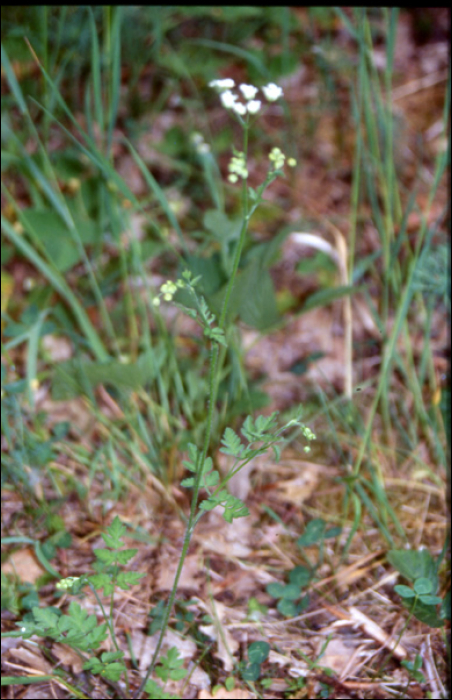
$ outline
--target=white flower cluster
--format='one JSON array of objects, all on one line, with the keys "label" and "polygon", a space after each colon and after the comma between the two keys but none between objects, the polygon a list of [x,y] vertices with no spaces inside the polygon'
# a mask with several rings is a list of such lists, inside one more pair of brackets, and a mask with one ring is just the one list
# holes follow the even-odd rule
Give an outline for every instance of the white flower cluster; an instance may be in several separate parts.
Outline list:
[{"label": "white flower cluster", "polygon": [[[243,83],[239,85],[239,89],[246,103],[238,101],[239,95],[231,91],[235,86],[235,81],[229,78],[224,79],[212,80],[208,85],[220,93],[220,98],[224,107],[233,111],[240,116],[247,114],[256,114],[260,109],[262,104],[261,100],[255,99],[259,89],[255,86]],[[261,88],[267,101],[272,102],[281,97],[283,93],[282,88],[273,83],[269,84]]]},{"label": "white flower cluster", "polygon": [[154,298],[152,302],[155,307],[159,306],[161,302],[160,298],[163,294],[163,299],[166,301],[172,301],[174,295],[179,288],[183,288],[186,284],[181,280],[177,280],[175,283],[170,280],[162,284],[160,290],[160,294]]}]

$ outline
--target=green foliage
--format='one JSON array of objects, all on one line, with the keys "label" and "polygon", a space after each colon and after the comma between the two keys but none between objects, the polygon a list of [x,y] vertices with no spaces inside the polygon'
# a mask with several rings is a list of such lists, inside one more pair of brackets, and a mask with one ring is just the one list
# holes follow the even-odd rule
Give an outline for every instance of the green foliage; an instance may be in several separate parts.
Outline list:
[{"label": "green foliage", "polygon": [[2,569],[1,574],[1,610],[7,610],[14,615],[18,615],[20,608],[19,586],[16,577],[10,574],[5,574]]},{"label": "green foliage", "polygon": [[166,657],[162,656],[160,657],[160,661],[155,670],[157,676],[165,682],[170,679],[175,680],[180,680],[187,675],[187,671],[182,668],[183,660],[179,656],[179,651],[174,646],[168,650]]},{"label": "green foliage", "polygon": [[327,529],[327,524],[323,519],[317,518],[310,521],[307,525],[304,532],[297,541],[298,546],[303,547],[308,547],[317,544],[322,544],[325,539],[336,537],[341,533],[341,527],[336,527]]},{"label": "green foliage", "polygon": [[193,306],[188,306],[175,300],[175,305],[186,313],[200,324],[204,331],[205,336],[214,342],[227,347],[223,329],[218,327],[211,328],[211,326],[216,320],[215,314],[211,313],[207,304],[203,296],[199,295],[195,288],[199,281],[199,277],[193,278],[190,270],[185,270],[182,274],[183,281],[180,281],[179,287],[187,291],[192,301]]},{"label": "green foliage", "polygon": [[100,675],[113,682],[117,682],[121,677],[126,669],[125,664],[117,660],[124,658],[124,654],[121,650],[117,652],[106,652],[102,653],[100,658],[94,657],[88,660],[83,666],[84,670],[88,670],[95,674]]},{"label": "green foliage", "polygon": [[69,615],[62,614],[57,608],[45,608],[33,607],[32,616],[27,616],[24,620],[17,624],[24,639],[28,639],[35,634],[42,637],[49,637],[58,642],[66,643],[74,648],[83,651],[92,651],[98,648],[108,635],[106,622],[98,626],[95,614],[90,615],[76,602],[72,601],[69,606]]},{"label": "green foliage", "polygon": [[163,690],[159,684],[153,680],[148,680],[144,687],[145,692],[148,694],[149,700],[180,700],[180,697],[172,694]]},{"label": "green foliage", "polygon": [[392,550],[387,553],[387,560],[407,579],[413,583],[413,588],[403,585],[395,585],[394,590],[401,596],[403,605],[408,609],[410,614],[431,627],[443,627],[444,619],[438,615],[437,606],[443,603],[443,599],[436,595],[439,583],[438,582],[437,564],[428,550]]},{"label": "green foliage", "polygon": [[[159,664],[155,668],[155,673],[165,683],[169,680],[182,680],[187,674],[187,670],[182,668],[183,660],[179,656],[179,652],[174,646],[168,650],[166,657],[162,655],[159,660]],[[174,698],[178,700],[178,696],[172,695],[163,690],[161,686],[153,680],[149,680],[144,687],[145,691],[149,694],[149,698],[160,698],[158,699]]]},{"label": "green foliage", "polygon": [[[5,440],[8,448],[2,451],[2,487],[7,484],[18,485],[28,496],[35,497],[36,485],[40,483],[47,467],[56,457],[56,452],[57,443],[63,439],[69,430],[69,425],[66,421],[54,425],[50,435],[39,427],[39,421],[35,418],[36,426],[31,426],[27,418],[27,410],[23,406],[24,394],[31,392],[28,380],[18,380],[8,381],[8,371],[6,365],[2,362],[1,369],[1,387],[2,391],[1,412],[1,426],[2,436]],[[20,333],[17,339],[24,340],[24,334]],[[26,318],[34,317],[34,310]],[[26,326],[23,313],[21,320]]]},{"label": "green foliage", "polygon": [[126,533],[126,528],[121,522],[117,515],[107,530],[107,534],[102,534],[105,544],[112,549],[97,549],[93,550],[96,557],[97,561],[93,566],[99,573],[95,575],[89,576],[87,580],[98,590],[104,589],[104,595],[112,595],[116,585],[123,590],[129,590],[130,586],[136,585],[145,574],[137,572],[127,572],[119,571],[119,566],[125,566],[136,554],[138,549],[119,550],[123,543],[121,537]]},{"label": "green foliage", "polygon": [[261,676],[261,665],[267,660],[270,650],[270,645],[266,642],[259,641],[253,643],[249,646],[247,651],[248,661],[241,662],[239,665],[240,674],[243,680],[250,682],[255,682]]},{"label": "green foliage", "polygon": [[[267,593],[278,600],[277,607],[278,611],[286,617],[295,617],[309,606],[309,596],[304,592],[314,577],[316,568],[320,565],[323,559],[323,553],[324,541],[329,538],[336,537],[342,532],[340,527],[331,528],[327,529],[327,524],[323,519],[317,518],[310,521],[307,525],[304,532],[297,541],[297,546],[306,547],[319,546],[319,557],[317,565],[308,567],[299,565],[290,570],[288,576],[289,581],[285,584],[278,582],[268,584],[266,588]],[[303,426],[307,437],[313,439],[309,429]]]},{"label": "green foliage", "polygon": [[313,575],[309,569],[301,565],[296,567],[289,572],[289,583],[283,584],[277,582],[268,584],[266,588],[267,593],[274,598],[278,599],[277,608],[280,613],[286,617],[295,617],[308,607],[309,603],[309,595],[303,595],[303,589],[307,587],[312,579]]},{"label": "green foliage", "polygon": [[160,600],[154,608],[149,612],[149,616],[151,619],[148,629],[148,634],[152,636],[154,634],[161,629],[165,611],[165,604],[164,600]]},{"label": "green foliage", "polygon": [[[34,606],[31,614],[26,615],[22,621],[17,624],[23,637],[28,638],[33,635],[51,638],[58,642],[65,643],[79,651],[93,653],[107,637],[110,632],[116,645],[111,619],[105,618],[105,622],[99,625],[95,614],[89,615],[78,602],[72,601],[69,606],[67,614],[63,614],[59,608],[42,608]],[[103,588],[106,595],[113,595],[116,586],[128,591],[131,585],[135,585],[144,574],[140,573],[119,571],[119,566],[127,565],[137,550],[119,549],[123,546],[122,536],[126,533],[126,529],[117,516],[102,536],[104,541],[109,549],[94,550],[97,561],[95,567],[101,572],[93,576],[69,577],[60,581],[57,585],[57,589],[78,594],[88,583],[94,590]],[[100,658],[93,656],[84,662],[84,669],[100,675],[113,682],[117,682],[126,671],[126,667],[122,660],[125,654],[117,648],[116,652],[103,652]]]},{"label": "green foliage", "polygon": [[[227,427],[222,438],[220,451],[235,458],[235,462],[222,482],[218,484],[220,477],[219,472],[213,469],[213,463],[211,458],[207,456],[199,475],[199,463],[201,454],[194,444],[189,444],[188,448],[190,460],[183,462],[184,466],[196,475],[182,481],[183,486],[193,488],[197,483],[208,491],[211,496],[199,504],[200,512],[197,519],[201,518],[202,512],[209,511],[219,505],[224,509],[223,518],[230,523],[235,518],[243,517],[249,515],[249,510],[241,500],[231,495],[223,486],[246,464],[257,455],[264,453],[271,446],[277,459],[279,455],[278,443],[284,440],[283,433],[291,427],[303,427],[296,419],[292,419],[281,428],[277,429],[277,411],[269,416],[258,416],[255,420],[249,415],[245,420],[240,433],[248,440],[246,446],[241,442],[240,438],[232,428]],[[216,491],[209,490],[217,485]]]},{"label": "green foliage", "polygon": [[425,296],[440,300],[450,309],[451,298],[450,265],[450,247],[444,244],[432,247],[428,242],[418,259],[414,276],[414,283],[415,289],[421,291]]},{"label": "green foliage", "polygon": [[[207,457],[202,468],[202,476],[201,487],[206,488],[214,486],[218,483],[220,476],[218,471],[212,470],[213,464],[211,457]],[[190,471],[197,473],[198,471],[198,462],[200,455],[198,448],[194,444],[190,443],[188,446],[190,461],[183,461],[183,465]],[[187,488],[192,488],[195,483],[195,477],[191,478],[185,479],[181,482],[181,485]]]},{"label": "green foliage", "polygon": [[425,683],[426,681],[425,676],[418,670],[422,667],[423,661],[422,657],[417,653],[414,661],[402,660],[401,665],[405,667],[409,672],[411,677],[418,683]]}]

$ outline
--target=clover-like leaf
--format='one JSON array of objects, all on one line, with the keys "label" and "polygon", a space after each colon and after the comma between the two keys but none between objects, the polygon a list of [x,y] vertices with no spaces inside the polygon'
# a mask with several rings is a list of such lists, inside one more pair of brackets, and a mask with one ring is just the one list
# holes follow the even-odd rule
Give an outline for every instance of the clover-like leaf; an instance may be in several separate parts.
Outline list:
[{"label": "clover-like leaf", "polygon": [[270,650],[270,645],[268,642],[258,641],[251,644],[248,648],[248,657],[251,663],[255,663],[260,664],[264,662],[268,657]]}]

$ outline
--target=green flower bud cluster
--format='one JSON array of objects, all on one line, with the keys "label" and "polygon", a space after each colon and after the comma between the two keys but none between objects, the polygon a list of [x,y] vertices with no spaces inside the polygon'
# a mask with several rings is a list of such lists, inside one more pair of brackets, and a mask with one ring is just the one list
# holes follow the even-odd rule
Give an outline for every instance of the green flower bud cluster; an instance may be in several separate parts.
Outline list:
[{"label": "green flower bud cluster", "polygon": [[67,590],[71,588],[72,588],[73,584],[81,578],[79,577],[68,577],[66,578],[61,580],[55,584],[55,587],[59,590]]},{"label": "green flower bud cluster", "polygon": [[236,183],[239,177],[246,179],[248,176],[248,171],[246,167],[246,162],[245,157],[243,152],[239,152],[235,151],[235,153],[230,162],[228,166],[229,173],[228,180],[232,183]]},{"label": "green flower bud cluster", "polygon": [[[316,439],[316,438],[315,434],[311,431],[309,427],[305,426],[301,426],[301,431],[303,435],[308,441],[309,442]],[[311,450],[310,446],[308,446],[304,447],[304,453],[309,453]]]},{"label": "green flower bud cluster", "polygon": [[162,284],[160,290],[160,294],[153,299],[153,305],[157,307],[161,304],[161,296],[163,296],[164,301],[171,302],[177,290],[184,287],[185,283],[181,280],[177,280],[175,283],[170,280],[168,280]]},{"label": "green flower bud cluster", "polygon": [[269,155],[269,159],[273,164],[274,169],[277,170],[281,169],[284,165],[286,156],[284,155],[279,147],[273,147]]}]

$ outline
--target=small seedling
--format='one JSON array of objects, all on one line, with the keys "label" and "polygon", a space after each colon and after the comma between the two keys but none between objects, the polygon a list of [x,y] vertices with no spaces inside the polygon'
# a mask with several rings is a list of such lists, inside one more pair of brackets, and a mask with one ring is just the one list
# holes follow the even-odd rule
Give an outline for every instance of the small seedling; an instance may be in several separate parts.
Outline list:
[{"label": "small seedling", "polygon": [[273,597],[278,599],[277,608],[280,613],[286,617],[294,617],[299,614],[309,606],[309,595],[303,595],[302,589],[307,587],[312,578],[312,572],[307,567],[301,566],[297,566],[289,572],[289,584],[284,584],[277,582],[268,584],[266,588],[267,593]]}]

